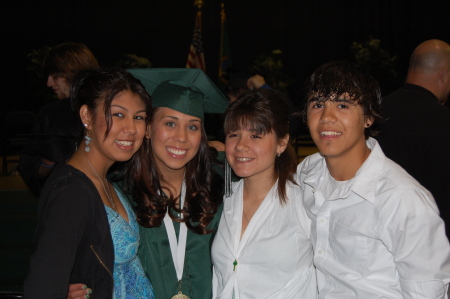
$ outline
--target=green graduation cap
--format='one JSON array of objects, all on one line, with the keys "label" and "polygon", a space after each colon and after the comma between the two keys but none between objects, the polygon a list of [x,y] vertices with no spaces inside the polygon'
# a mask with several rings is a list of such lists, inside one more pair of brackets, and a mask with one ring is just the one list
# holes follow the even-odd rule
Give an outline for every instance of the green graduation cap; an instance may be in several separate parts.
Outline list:
[{"label": "green graduation cap", "polygon": [[203,71],[199,69],[183,68],[148,68],[144,69],[129,69],[128,71],[135,77],[140,80],[152,98],[152,107],[167,107],[186,114],[204,119],[204,113],[223,113],[227,108],[229,104],[228,100]]}]

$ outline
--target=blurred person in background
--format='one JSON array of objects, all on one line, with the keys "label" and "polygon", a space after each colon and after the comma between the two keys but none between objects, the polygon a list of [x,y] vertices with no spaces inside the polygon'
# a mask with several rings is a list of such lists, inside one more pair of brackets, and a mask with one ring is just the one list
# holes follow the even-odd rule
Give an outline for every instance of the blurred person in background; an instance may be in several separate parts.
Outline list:
[{"label": "blurred person in background", "polygon": [[55,94],[58,100],[44,106],[38,113],[37,120],[31,133],[32,137],[29,143],[21,154],[18,168],[23,179],[34,195],[38,197],[48,176],[51,172],[56,163],[60,163],[65,162],[76,149],[78,132],[77,121],[77,115],[73,110],[70,103],[70,88],[77,72],[83,70],[96,67],[99,65],[97,60],[89,49],[82,43],[69,42],[58,45],[49,51],[44,60],[43,65],[45,71],[48,75],[47,86],[51,88]]}]

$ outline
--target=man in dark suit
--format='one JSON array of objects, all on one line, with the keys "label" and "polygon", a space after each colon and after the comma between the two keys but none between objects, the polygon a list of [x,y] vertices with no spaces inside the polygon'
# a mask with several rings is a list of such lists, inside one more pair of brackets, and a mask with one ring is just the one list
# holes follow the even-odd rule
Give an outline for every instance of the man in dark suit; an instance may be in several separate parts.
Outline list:
[{"label": "man in dark suit", "polygon": [[446,224],[446,235],[450,237],[450,110],[443,106],[450,93],[450,45],[440,40],[428,40],[419,45],[414,51],[411,57],[406,82],[404,86],[384,98],[382,104],[385,120],[379,127],[380,133],[377,139],[386,156],[398,163],[426,188],[432,193],[439,208],[441,216]]}]

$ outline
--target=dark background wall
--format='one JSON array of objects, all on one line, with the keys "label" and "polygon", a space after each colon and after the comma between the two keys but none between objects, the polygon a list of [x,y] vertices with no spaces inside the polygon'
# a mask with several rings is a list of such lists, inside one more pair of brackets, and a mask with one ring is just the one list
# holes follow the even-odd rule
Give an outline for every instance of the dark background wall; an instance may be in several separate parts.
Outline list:
[{"label": "dark background wall", "polygon": [[[284,71],[294,79],[294,89],[300,88],[306,77],[322,63],[336,59],[352,59],[350,46],[353,41],[363,41],[371,36],[381,40],[381,46],[397,57],[397,67],[400,73],[400,77],[404,77],[409,57],[413,49],[424,40],[435,38],[450,42],[450,0],[415,1],[379,0],[372,1],[364,0],[225,0],[232,62],[234,66],[248,67],[259,53],[267,53],[274,49],[281,49],[283,53]],[[84,1],[62,0],[33,1],[29,0],[17,1],[3,1],[0,14],[2,45],[1,64],[3,68],[2,85],[4,109],[0,113],[1,118],[8,110],[19,109],[37,110],[43,103],[41,99],[34,97],[26,68],[28,64],[27,54],[43,46],[53,46],[66,41],[84,42],[103,65],[109,65],[118,60],[122,54],[130,53],[148,58],[155,67],[184,67],[194,26],[195,8],[192,0],[113,0],[109,1],[99,0]],[[217,76],[220,35],[220,0],[206,0],[203,12],[203,35],[207,72],[214,80]]]}]

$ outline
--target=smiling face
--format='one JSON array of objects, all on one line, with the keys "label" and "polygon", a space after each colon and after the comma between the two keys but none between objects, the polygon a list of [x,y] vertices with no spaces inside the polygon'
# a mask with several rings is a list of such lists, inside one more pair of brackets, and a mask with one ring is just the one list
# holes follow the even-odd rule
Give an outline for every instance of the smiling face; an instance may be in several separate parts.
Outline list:
[{"label": "smiling face", "polygon": [[226,157],[228,162],[236,175],[245,179],[247,178],[256,179],[273,180],[275,173],[275,161],[277,153],[281,153],[285,150],[288,138],[279,140],[276,135],[271,132],[266,134],[256,134],[254,131],[241,129],[230,133],[226,135],[225,147]]},{"label": "smiling face", "polygon": [[150,135],[153,154],[158,168],[163,174],[174,171],[185,171],[186,164],[194,158],[198,151],[200,146],[202,135],[202,123],[200,118],[188,115],[166,107],[159,107],[155,113],[150,128]]},{"label": "smiling face", "polygon": [[111,103],[111,119],[112,121],[110,130],[105,139],[105,134],[107,127],[103,106],[103,101],[99,103],[98,109],[91,114],[85,104],[81,107],[80,112],[83,123],[88,124],[87,128],[91,139],[89,146],[91,149],[88,154],[98,163],[103,160],[106,163],[111,164],[117,161],[126,161],[130,159],[141,146],[146,130],[146,107],[144,102],[139,96],[128,91],[122,91],[115,96]]},{"label": "smiling face", "polygon": [[68,84],[66,79],[62,77],[55,77],[49,74],[47,82],[47,86],[52,88],[53,91],[56,95],[58,99],[64,99],[69,97],[70,93],[69,84]]},{"label": "smiling face", "polygon": [[310,98],[307,110],[307,122],[311,136],[319,150],[326,160],[335,159],[340,159],[351,164],[354,157],[358,157],[364,154],[366,150],[366,142],[364,133],[364,129],[372,124],[372,120],[365,118],[362,107],[358,104],[356,104],[345,94],[338,97],[334,96],[330,99],[324,100],[314,97]]}]

